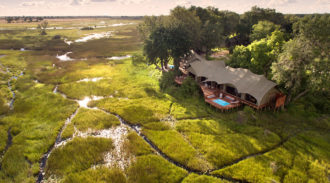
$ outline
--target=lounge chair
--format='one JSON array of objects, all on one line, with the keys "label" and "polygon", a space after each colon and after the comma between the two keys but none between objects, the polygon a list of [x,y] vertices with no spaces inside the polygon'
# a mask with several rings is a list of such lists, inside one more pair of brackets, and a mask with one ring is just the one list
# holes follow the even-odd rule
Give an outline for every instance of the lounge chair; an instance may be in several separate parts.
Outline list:
[{"label": "lounge chair", "polygon": [[214,95],[211,95],[207,96],[208,99],[213,98],[216,96]]},{"label": "lounge chair", "polygon": [[228,100],[234,101],[235,99],[236,98],[226,95],[225,98],[230,99]]}]

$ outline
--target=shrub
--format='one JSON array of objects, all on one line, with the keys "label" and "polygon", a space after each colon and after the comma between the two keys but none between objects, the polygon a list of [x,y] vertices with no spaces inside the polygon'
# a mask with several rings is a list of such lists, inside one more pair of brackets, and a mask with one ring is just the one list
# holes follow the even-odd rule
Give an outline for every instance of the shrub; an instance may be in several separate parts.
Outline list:
[{"label": "shrub", "polygon": [[61,39],[61,35],[56,35],[52,38],[55,39]]},{"label": "shrub", "polygon": [[81,28],[81,30],[94,30],[94,28],[90,27],[85,27]]},{"label": "shrub", "polygon": [[173,72],[164,72],[162,76],[159,81],[159,85],[161,90],[165,91],[168,88],[175,85],[175,80],[174,82],[175,77],[175,73]]},{"label": "shrub", "polygon": [[146,62],[144,56],[140,54],[134,54],[132,57],[132,63],[134,66],[143,65],[141,64],[146,64]]},{"label": "shrub", "polygon": [[187,77],[183,82],[180,88],[180,91],[183,97],[188,98],[195,96],[196,97],[201,96],[200,88],[196,81],[192,78],[191,77]]}]

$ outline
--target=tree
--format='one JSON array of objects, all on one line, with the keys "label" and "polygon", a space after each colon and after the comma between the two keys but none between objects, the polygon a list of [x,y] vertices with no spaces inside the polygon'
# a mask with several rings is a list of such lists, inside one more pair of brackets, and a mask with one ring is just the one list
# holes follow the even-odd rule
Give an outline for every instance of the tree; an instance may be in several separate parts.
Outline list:
[{"label": "tree", "polygon": [[330,15],[312,15],[310,16],[306,16],[294,25],[294,32],[296,33],[296,37],[292,40],[285,44],[283,51],[280,56],[278,62],[273,63],[272,67],[273,79],[283,86],[286,90],[288,94],[288,98],[287,102],[288,104],[295,95],[295,99],[297,99],[310,91],[317,92],[325,92],[329,93],[330,89],[329,82],[330,84],[329,67],[330,69],[329,60],[329,49],[330,45],[328,33],[330,21]]},{"label": "tree", "polygon": [[201,24],[200,30],[200,34],[195,36],[199,36],[199,41],[197,45],[195,45],[194,50],[198,53],[204,53],[208,54],[212,48],[219,47],[225,43],[225,37],[226,37],[236,32],[236,28],[239,22],[239,15],[233,12],[227,11],[219,11],[218,9],[209,7],[205,9],[204,8],[192,6],[189,10],[195,14],[200,20]]},{"label": "tree", "polygon": [[233,52],[229,65],[232,67],[236,68],[240,67],[245,68],[249,68],[251,59],[251,53],[248,47],[247,47],[243,45],[239,45],[241,46],[236,46],[233,51]]},{"label": "tree", "polygon": [[144,53],[147,57],[148,61],[148,63],[157,65],[160,61],[161,66],[161,70],[164,70],[167,66],[170,54],[169,51],[169,43],[170,35],[169,30],[162,26],[158,26],[160,27],[155,28],[150,35],[148,39],[145,40],[144,49]]},{"label": "tree", "polygon": [[5,17],[5,20],[8,22],[6,23],[10,23],[15,19],[13,17]]},{"label": "tree", "polygon": [[266,77],[269,76],[271,70],[270,67],[272,63],[276,61],[279,55],[282,51],[283,44],[285,44],[284,33],[278,30],[276,30],[269,36],[263,39],[256,41],[252,42],[250,45],[246,46],[240,45],[242,46],[236,46],[233,52],[229,65],[233,67],[240,67],[249,69],[253,72],[259,74],[264,74]]},{"label": "tree", "polygon": [[40,30],[40,35],[47,35],[46,30],[48,26],[48,22],[46,21],[41,22],[40,25],[39,23],[37,28]]},{"label": "tree", "polygon": [[190,52],[194,44],[197,44],[199,36],[195,36],[199,33],[199,26],[200,28],[199,20],[194,14],[181,7],[177,7],[171,11],[170,16],[156,17],[146,17],[144,23],[139,26],[141,36],[144,40],[144,53],[146,56],[149,63],[156,65],[160,63],[162,70],[166,70],[169,59],[173,58],[176,72],[178,71],[180,59]]},{"label": "tree", "polygon": [[[236,42],[235,40],[236,45],[248,45],[252,42],[249,39],[250,35],[252,32],[252,26],[256,24],[260,21],[266,20],[275,24],[279,25],[284,26],[283,24],[285,23],[284,15],[275,11],[275,9],[268,9],[260,8],[256,6],[255,6],[249,11],[244,13],[240,18],[240,22],[238,26],[237,27],[237,37],[235,37]],[[235,45],[231,45],[231,46],[235,46]]]},{"label": "tree", "polygon": [[259,40],[271,35],[271,33],[275,31],[280,29],[280,26],[268,21],[259,21],[258,24],[253,25],[252,28],[252,34],[250,36],[250,40],[252,41]]}]

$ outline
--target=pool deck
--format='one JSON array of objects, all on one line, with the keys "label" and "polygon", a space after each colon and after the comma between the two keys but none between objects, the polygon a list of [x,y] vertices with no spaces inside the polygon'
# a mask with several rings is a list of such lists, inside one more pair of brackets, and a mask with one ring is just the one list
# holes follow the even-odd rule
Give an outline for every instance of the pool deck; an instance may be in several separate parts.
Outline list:
[{"label": "pool deck", "polygon": [[[229,95],[225,93],[223,93],[223,98],[220,98],[219,95],[220,91],[215,89],[211,89],[202,85],[201,84],[201,88],[202,90],[204,95],[204,99],[206,103],[208,103],[214,107],[222,111],[226,111],[240,107],[243,104],[238,100],[237,99],[235,103],[233,103],[234,101],[224,97]],[[222,106],[212,101],[216,99],[220,99],[229,103],[230,104],[226,106]]]}]

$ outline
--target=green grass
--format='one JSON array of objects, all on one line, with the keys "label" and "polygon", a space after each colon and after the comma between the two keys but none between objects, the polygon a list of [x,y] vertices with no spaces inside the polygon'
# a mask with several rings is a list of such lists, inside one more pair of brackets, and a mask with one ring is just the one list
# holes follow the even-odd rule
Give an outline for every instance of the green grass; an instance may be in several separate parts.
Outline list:
[{"label": "green grass", "polygon": [[102,111],[98,110],[94,110],[82,108],[80,109],[79,109],[78,113],[72,121],[72,123],[77,129],[78,130],[84,132],[88,130],[88,129],[97,130],[107,129],[120,124],[119,120],[116,116],[108,114]]},{"label": "green grass", "polygon": [[[1,179],[3,179],[7,182],[22,182],[19,180],[34,180],[39,170],[39,162],[43,154],[47,152],[50,147],[54,144],[56,136],[67,118],[71,115],[77,106],[76,103],[64,99],[59,95],[52,94],[52,86],[34,83],[28,74],[18,79],[13,86],[16,93],[16,99],[14,103],[14,111],[10,113],[1,119],[2,122],[6,128],[11,127],[11,132],[13,136],[13,141],[12,145],[5,154],[2,161],[3,166],[2,168]],[[15,70],[13,72],[19,73],[20,66],[16,67],[11,67]],[[6,64],[13,65],[9,61],[14,62],[16,60],[8,60]]]},{"label": "green grass", "polygon": [[212,165],[206,161],[203,157],[201,157],[198,153],[184,138],[181,134],[174,130],[157,131],[149,130],[143,130],[143,131],[150,140],[156,144],[160,150],[176,161],[189,167],[198,170],[205,171],[209,169],[212,169]]},{"label": "green grass", "polygon": [[146,155],[150,154],[154,152],[146,142],[139,136],[135,133],[134,132],[130,132],[127,136],[127,139],[124,145],[124,148],[127,153],[128,151],[128,154],[132,154],[135,156],[139,156]]},{"label": "green grass", "polygon": [[61,136],[62,140],[65,140],[70,138],[73,137],[73,136],[75,132],[74,126],[71,122],[70,124],[68,124],[62,132]]},{"label": "green grass", "polygon": [[260,128],[255,127],[246,125],[241,125],[244,127],[236,127],[240,124],[233,125],[235,124],[221,120],[205,119],[203,120],[184,120],[177,122],[176,126],[177,130],[186,135],[187,138],[193,147],[199,150],[206,158],[210,162],[216,167],[219,167],[225,164],[227,164],[241,157],[258,152],[271,147],[279,143],[280,139],[277,135],[269,131],[270,132],[265,133],[265,131]]},{"label": "green grass", "polygon": [[159,156],[153,155],[145,155],[147,156],[143,156],[137,157],[136,162],[132,164],[128,171],[128,176],[129,182],[140,183],[161,183],[165,182],[170,183],[174,183],[178,182],[184,178],[187,174],[188,173],[184,170],[175,166]]},{"label": "green grass", "polygon": [[61,177],[68,174],[86,170],[90,168],[95,165],[102,163],[104,157],[104,153],[112,149],[113,147],[111,139],[97,138],[90,137],[84,138],[80,138],[75,138],[64,146],[59,147],[52,152],[47,162],[46,169],[46,176],[54,175]]},{"label": "green grass", "polygon": [[119,125],[120,123],[119,119],[115,116],[104,112],[99,110],[95,110],[83,108],[80,108],[77,114],[73,119],[70,124],[67,125],[62,134],[62,139],[67,139],[72,137],[75,132],[75,127],[78,131],[83,132],[85,132],[89,130],[96,131],[111,128],[111,127]]},{"label": "green grass", "polygon": [[133,124],[144,124],[149,122],[158,121],[168,115],[168,113],[171,102],[165,99],[161,99],[154,97],[149,97],[147,98],[129,99],[125,99],[109,98],[94,102],[90,106],[95,106],[99,108],[104,109],[113,113],[119,114],[122,117],[129,122]]},{"label": "green grass", "polygon": [[250,158],[230,167],[213,172],[214,174],[230,176],[240,179],[243,178],[251,182],[261,182],[274,180],[284,182],[290,182],[294,183],[303,182],[327,182],[327,167],[329,166],[330,158],[328,153],[330,149],[330,147],[327,141],[329,135],[323,136],[324,135],[315,134],[315,132],[307,132],[291,139],[281,147],[263,155]]},{"label": "green grass", "polygon": [[176,119],[191,118],[195,118],[206,117],[210,115],[209,110],[210,112],[210,108],[205,104],[201,103],[202,102],[195,98],[193,99],[180,100],[179,103],[173,103],[171,111],[171,115],[173,115]]},{"label": "green grass", "polygon": [[185,178],[182,182],[183,183],[226,183],[229,181],[222,180],[218,178],[213,177],[204,175],[199,175],[192,173],[190,175]]},{"label": "green grass", "polygon": [[[0,152],[4,152],[2,151],[4,151],[7,144],[8,135],[7,132],[8,128],[7,130],[6,126],[2,125],[0,125]],[[2,154],[3,153],[1,153],[0,157]]]},{"label": "green grass", "polygon": [[127,181],[124,173],[121,171],[117,169],[111,169],[103,167],[99,167],[101,168],[92,169],[88,169],[88,170],[77,173],[71,173],[64,178],[63,182],[66,183],[75,183],[79,182],[90,183],[103,183],[107,182],[120,183],[126,183]]}]

